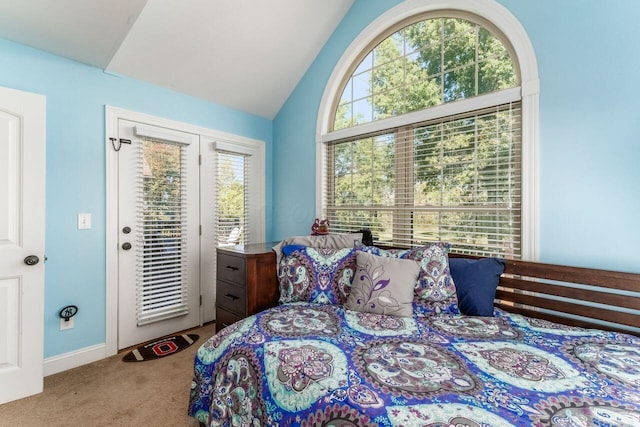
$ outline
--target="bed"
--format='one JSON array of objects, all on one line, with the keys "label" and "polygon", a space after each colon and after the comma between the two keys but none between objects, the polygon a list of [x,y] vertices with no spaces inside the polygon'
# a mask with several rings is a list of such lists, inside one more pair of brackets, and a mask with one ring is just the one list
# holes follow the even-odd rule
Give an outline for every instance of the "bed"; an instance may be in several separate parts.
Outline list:
[{"label": "bed", "polygon": [[[276,267],[281,286],[280,305],[228,326],[209,339],[196,353],[188,413],[203,425],[212,426],[447,426],[640,426],[640,275],[511,260],[455,256],[444,243],[403,250],[370,247],[314,248],[304,244],[286,244]],[[405,282],[412,282],[409,295]]]}]

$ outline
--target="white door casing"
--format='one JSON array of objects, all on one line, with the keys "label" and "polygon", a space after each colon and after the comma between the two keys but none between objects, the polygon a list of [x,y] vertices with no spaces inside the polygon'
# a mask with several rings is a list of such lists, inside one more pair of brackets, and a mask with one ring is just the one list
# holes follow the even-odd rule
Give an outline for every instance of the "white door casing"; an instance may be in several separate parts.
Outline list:
[{"label": "white door casing", "polygon": [[[119,235],[119,285],[118,348],[124,348],[196,326],[200,323],[199,302],[200,289],[199,266],[199,175],[198,170],[199,136],[125,120],[120,120],[118,139],[130,140],[131,144],[119,143]],[[153,201],[144,200],[143,195],[147,179],[155,183],[151,186],[162,186],[161,190],[148,190],[154,196]],[[153,315],[151,319],[141,319],[139,313],[143,304],[146,315]],[[182,296],[174,294],[178,287],[187,291]],[[163,165],[168,168],[168,176],[163,176]],[[179,184],[167,183],[177,176]],[[173,198],[165,200],[170,191],[174,192]],[[143,216],[142,206],[146,206],[147,215]],[[176,194],[181,206],[175,206]],[[171,314],[166,313],[167,309],[179,312]],[[165,164],[166,158],[173,158]]]},{"label": "white door casing", "polygon": [[262,242],[265,238],[265,142],[258,140],[142,113],[105,105],[106,187],[106,333],[105,356],[115,355],[118,351],[118,315],[119,311],[118,280],[118,265],[121,232],[118,221],[118,165],[119,153],[114,150],[111,139],[117,144],[120,120],[128,120],[166,129],[200,136],[200,225],[201,229],[200,242],[200,290],[202,298],[200,323],[215,321],[215,278],[216,228],[212,219],[215,207],[215,182],[214,155],[216,143],[222,141],[237,146],[241,153],[251,149],[252,157],[251,164],[252,184],[250,205],[251,215],[251,242]]},{"label": "white door casing", "polygon": [[[41,95],[0,87],[0,404],[41,392],[43,388],[44,308],[44,241],[45,219],[45,178],[46,98]],[[39,262],[34,265],[26,265],[25,258],[32,255],[38,257]]]}]

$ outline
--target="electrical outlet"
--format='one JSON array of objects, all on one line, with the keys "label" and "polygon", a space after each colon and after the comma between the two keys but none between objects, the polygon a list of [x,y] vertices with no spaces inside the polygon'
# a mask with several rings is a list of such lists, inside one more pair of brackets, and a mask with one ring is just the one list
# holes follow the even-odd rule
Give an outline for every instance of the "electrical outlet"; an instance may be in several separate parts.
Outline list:
[{"label": "electrical outlet", "polygon": [[66,330],[74,328],[74,317],[70,317],[68,321],[64,321],[66,320],[62,318],[60,320],[60,330]]}]

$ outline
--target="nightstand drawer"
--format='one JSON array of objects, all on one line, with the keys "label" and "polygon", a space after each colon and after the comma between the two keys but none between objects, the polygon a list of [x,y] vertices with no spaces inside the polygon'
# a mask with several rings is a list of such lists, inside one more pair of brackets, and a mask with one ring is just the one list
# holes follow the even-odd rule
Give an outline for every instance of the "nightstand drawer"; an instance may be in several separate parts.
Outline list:
[{"label": "nightstand drawer", "polygon": [[245,285],[246,275],[245,259],[244,258],[227,255],[223,253],[218,253],[217,258],[217,275],[218,279],[221,279],[241,285]]},{"label": "nightstand drawer", "polygon": [[244,319],[244,316],[239,316],[217,306],[216,313],[216,332],[220,331],[224,328],[240,320]]},{"label": "nightstand drawer", "polygon": [[240,315],[246,316],[246,288],[244,287],[235,285],[222,280],[218,279],[216,301],[217,299],[217,305]]},{"label": "nightstand drawer", "polygon": [[216,269],[216,322],[217,330],[221,330],[225,326],[245,318],[265,309],[278,305],[279,290],[276,269],[276,258],[275,253],[272,249],[278,242],[260,243],[230,246],[217,248]]}]

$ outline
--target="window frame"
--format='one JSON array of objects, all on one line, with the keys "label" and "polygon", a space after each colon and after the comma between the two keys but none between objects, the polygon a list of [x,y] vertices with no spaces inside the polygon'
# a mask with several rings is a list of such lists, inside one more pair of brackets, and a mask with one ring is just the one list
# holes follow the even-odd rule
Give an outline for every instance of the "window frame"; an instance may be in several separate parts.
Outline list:
[{"label": "window frame", "polygon": [[[493,0],[451,0],[445,1],[407,0],[399,5],[389,10],[371,23],[356,37],[337,63],[327,83],[320,105],[316,127],[316,214],[321,217],[324,207],[326,158],[324,147],[325,143],[343,139],[360,134],[398,127],[407,124],[430,120],[486,107],[519,100],[522,107],[522,193],[521,218],[522,234],[521,249],[522,259],[534,261],[538,260],[538,184],[536,179],[538,164],[539,81],[535,51],[522,25],[508,10]],[[335,111],[345,83],[361,60],[381,41],[403,27],[417,21],[445,16],[467,19],[485,26],[501,39],[511,54],[520,76],[520,86],[433,107],[427,109],[343,129],[332,131]]]}]

